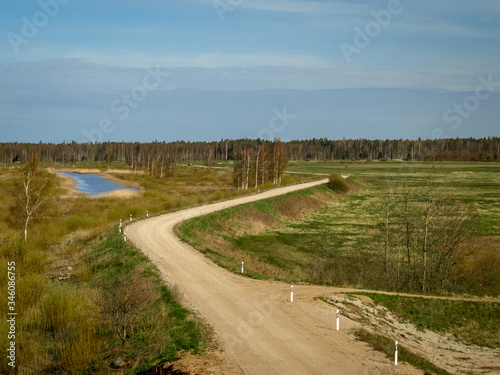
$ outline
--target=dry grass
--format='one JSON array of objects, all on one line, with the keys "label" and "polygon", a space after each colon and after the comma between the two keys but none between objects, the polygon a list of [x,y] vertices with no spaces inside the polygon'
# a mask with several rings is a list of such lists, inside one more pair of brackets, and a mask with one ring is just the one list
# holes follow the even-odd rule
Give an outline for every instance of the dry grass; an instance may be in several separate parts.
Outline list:
[{"label": "dry grass", "polygon": [[486,290],[493,294],[500,294],[500,236],[493,237],[483,237],[479,238],[475,247],[475,252],[464,262],[459,267],[456,273],[467,280],[466,284],[470,286],[470,290],[466,290],[467,293],[474,294],[480,294],[481,291]]},{"label": "dry grass", "polygon": [[276,227],[279,223],[277,219],[267,214],[250,207],[249,207],[227,220],[217,220],[216,223],[224,232],[237,237],[247,234],[248,235],[256,235],[267,231]]},{"label": "dry grass", "polygon": [[176,284],[174,284],[170,286],[170,288],[172,299],[175,302],[181,303],[183,300],[183,293],[181,288],[180,285]]},{"label": "dry grass", "polygon": [[336,203],[338,200],[336,196],[324,192],[316,191],[311,196],[316,199],[323,203],[328,204]]},{"label": "dry grass", "polygon": [[195,238],[203,238],[203,242],[206,247],[223,255],[231,257],[233,253],[233,246],[219,235],[214,234],[206,231],[196,230],[194,233]]},{"label": "dry grass", "polygon": [[259,260],[256,256],[249,256],[246,252],[239,251],[238,253],[241,259],[245,259],[245,264],[247,268],[259,274],[264,275],[268,278],[278,280],[282,280],[293,279],[298,280],[302,278],[300,276],[294,277],[290,277],[290,272],[281,268],[272,265],[264,261]]},{"label": "dry grass", "polygon": [[349,180],[351,179],[346,179],[345,182],[346,182],[348,187],[349,187],[349,192],[352,193],[357,193],[361,191],[363,187],[353,181]]},{"label": "dry grass", "polygon": [[136,197],[141,194],[140,193],[139,191],[135,191],[127,189],[119,189],[106,193],[102,193],[95,197],[96,198],[108,197],[113,198],[131,198]]},{"label": "dry grass", "polygon": [[[241,273],[241,262],[244,261],[246,273],[250,270],[253,275],[259,277],[265,276],[266,277],[278,279],[284,279],[289,276],[289,272],[270,264],[256,255],[238,249],[231,243],[225,240],[221,235],[217,235],[204,230],[196,230],[194,233],[195,238],[203,238],[203,247],[210,250],[207,254],[213,261],[226,268],[236,273]],[[221,255],[216,255],[216,253]]]},{"label": "dry grass", "polygon": [[276,210],[280,216],[288,220],[294,220],[306,215],[312,211],[318,210],[324,206],[317,200],[313,198],[299,195],[294,195],[285,199],[274,204]]},{"label": "dry grass", "polygon": [[[325,201],[337,201],[329,199],[327,195],[332,195],[326,187],[311,190],[310,195],[293,194],[283,197],[275,198],[241,208],[237,207],[224,211],[197,218],[180,225],[177,229],[179,235],[203,252],[216,263],[236,273],[241,273],[241,262],[245,261],[245,275],[257,278],[271,278],[281,280],[306,280],[308,276],[308,265],[310,261],[310,255],[304,252],[296,252],[292,244],[275,246],[275,236],[268,237],[266,233],[280,233],[286,229],[286,223],[301,218],[309,217],[320,209],[326,206]],[[246,244],[247,240],[253,244],[250,248]],[[258,244],[251,242],[257,237]]]},{"label": "dry grass", "polygon": [[85,370],[87,368],[88,364],[98,358],[100,350],[101,344],[92,330],[85,330],[74,335],[61,342],[57,346],[57,355],[59,367],[67,373],[74,373]]}]

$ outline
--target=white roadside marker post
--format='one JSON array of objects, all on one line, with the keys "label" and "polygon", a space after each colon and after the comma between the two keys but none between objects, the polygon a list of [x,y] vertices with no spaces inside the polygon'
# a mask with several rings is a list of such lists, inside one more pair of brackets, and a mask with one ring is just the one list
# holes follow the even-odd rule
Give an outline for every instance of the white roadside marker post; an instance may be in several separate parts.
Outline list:
[{"label": "white roadside marker post", "polygon": [[132,221],[132,214],[130,214],[130,221]]},{"label": "white roadside marker post", "polygon": [[244,263],[242,260],[241,273],[244,273]]},{"label": "white roadside marker post", "polygon": [[120,226],[119,229],[119,233],[123,232],[122,231]]},{"label": "white roadside marker post", "polygon": [[339,310],[337,310],[336,315],[336,328],[338,332],[339,329]]},{"label": "white roadside marker post", "polygon": [[146,216],[148,219],[149,215],[148,210],[146,213]]},{"label": "white roadside marker post", "polygon": [[122,219],[120,219],[120,223],[119,226],[121,229],[122,225]]},{"label": "white roadside marker post", "polygon": [[396,341],[395,344],[395,364],[397,367],[398,359],[398,341]]},{"label": "white roadside marker post", "polygon": [[291,285],[291,302],[293,302],[293,285]]},{"label": "white roadside marker post", "polygon": [[124,242],[127,242],[127,238],[125,232],[124,235]]}]

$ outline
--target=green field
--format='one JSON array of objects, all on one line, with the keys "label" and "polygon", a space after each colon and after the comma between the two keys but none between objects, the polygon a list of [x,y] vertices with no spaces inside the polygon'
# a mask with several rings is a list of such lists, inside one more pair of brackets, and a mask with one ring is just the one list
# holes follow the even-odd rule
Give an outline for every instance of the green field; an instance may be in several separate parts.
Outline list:
[{"label": "green field", "polygon": [[375,161],[369,162],[365,161],[355,162],[344,161],[334,162],[290,162],[286,170],[292,172],[329,174],[336,173],[350,174],[360,179],[364,179],[369,182],[369,189],[375,193],[388,184],[393,184],[397,181],[405,180],[415,187],[423,183],[430,166],[435,166],[439,177],[437,181],[438,185],[461,197],[465,200],[472,201],[477,205],[481,215],[481,227],[485,236],[500,236],[500,165],[496,163],[439,162],[428,163],[418,162],[383,162]]},{"label": "green field", "polygon": [[[379,289],[389,289],[377,269],[381,259],[376,253],[379,246],[374,240],[377,224],[381,217],[379,200],[387,187],[403,182],[413,188],[424,186],[431,166],[426,163],[371,162],[361,163],[327,162],[291,162],[288,169],[293,172],[330,174],[335,173],[350,174],[351,193],[344,195],[336,195],[325,185],[301,192],[233,208],[188,221],[180,225],[178,231],[182,238],[210,256],[215,262],[237,273],[243,259],[248,269],[247,276],[276,279],[292,282],[309,282]],[[500,202],[498,195],[500,183],[500,166],[492,163],[433,163],[437,175],[436,184],[438,188],[456,194],[460,200],[472,203],[479,213],[479,231],[485,240],[484,251],[467,265],[469,274],[477,275],[475,268],[486,262],[495,269],[499,264],[498,237],[500,233]],[[479,294],[498,294],[500,285],[498,273],[489,272],[487,279],[481,281],[469,280],[469,284],[481,282],[482,288],[464,287],[456,289]],[[253,226],[249,225],[248,217],[254,217]],[[295,210],[296,214],[290,215]]]},{"label": "green field", "polygon": [[[317,162],[291,162],[288,171],[329,175],[334,173],[351,175],[348,179],[351,190],[347,195],[338,195],[325,185],[279,197],[235,207],[184,222],[177,227],[178,234],[221,266],[239,274],[241,261],[245,261],[245,276],[263,279],[276,279],[294,283],[303,282],[385,290],[392,289],[384,281],[381,258],[374,240],[381,214],[380,199],[388,187],[402,182],[416,189],[424,187],[431,165],[424,163],[372,162],[365,163]],[[481,245],[471,257],[467,258],[461,271],[469,271],[469,277],[463,280],[461,291],[476,294],[498,295],[500,291],[500,222],[499,207],[500,168],[497,164],[455,163],[440,163],[435,165],[439,190],[454,193],[460,200],[472,203],[479,213],[479,236],[477,240]],[[449,301],[370,294],[366,294],[377,303],[385,306],[403,321],[413,324],[420,330],[428,330],[451,335],[464,344],[498,348],[499,303]],[[362,330],[357,333],[358,338],[369,343],[376,349],[393,355],[393,340]],[[448,373],[402,347],[400,358],[430,373]]]},{"label": "green field", "polygon": [[[161,179],[114,166],[113,177],[143,188],[143,193],[129,198],[111,197],[94,198],[67,196],[58,177],[52,176],[58,188],[54,191],[54,199],[31,221],[27,242],[22,241],[22,231],[9,209],[14,205],[13,190],[20,171],[17,167],[0,167],[0,262],[4,271],[8,261],[14,260],[20,281],[16,287],[20,310],[24,312],[19,318],[20,334],[16,341],[23,347],[18,360],[31,366],[22,369],[42,374],[74,372],[105,373],[112,359],[120,356],[126,359],[129,373],[150,367],[160,358],[175,358],[179,350],[201,351],[210,339],[202,325],[177,303],[167,288],[157,288],[161,282],[154,267],[136,251],[121,242],[115,227],[120,218],[143,218],[147,209],[151,215],[181,208],[240,196],[252,192],[235,189],[232,185],[232,170],[228,164],[215,169],[179,166],[174,177]],[[288,170],[301,173],[288,175],[284,183],[296,183],[322,177],[311,173],[349,173],[350,194],[338,195],[325,185],[279,197],[236,207],[185,222],[178,229],[181,237],[205,253],[218,264],[239,273],[241,261],[245,261],[245,276],[291,281],[387,289],[378,274],[379,259],[374,256],[373,236],[380,218],[380,206],[377,202],[385,188],[401,180],[416,188],[424,184],[429,166],[424,163],[370,162],[364,163],[316,162],[291,162]],[[439,186],[455,193],[463,200],[473,202],[480,214],[479,224],[485,246],[481,257],[466,265],[478,279],[472,281],[483,286],[477,294],[496,294],[500,291],[499,252],[500,219],[498,194],[500,166],[492,163],[442,163],[437,165]],[[135,274],[137,284],[154,290],[149,308],[145,306],[136,314],[133,326],[129,326],[123,344],[113,330],[113,324],[104,320],[95,299],[106,294],[107,286],[119,282],[123,268]],[[72,275],[66,281],[56,281],[61,271]],[[0,285],[7,285],[7,272],[1,272]],[[4,321],[0,326],[0,334],[5,335],[8,328]],[[80,166],[104,169],[104,164],[94,164]],[[5,294],[0,302],[7,307]]]}]

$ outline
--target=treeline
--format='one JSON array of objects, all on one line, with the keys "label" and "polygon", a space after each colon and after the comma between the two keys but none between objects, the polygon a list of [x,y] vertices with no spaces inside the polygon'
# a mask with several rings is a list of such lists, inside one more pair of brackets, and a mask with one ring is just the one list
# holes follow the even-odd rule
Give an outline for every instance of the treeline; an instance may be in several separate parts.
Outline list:
[{"label": "treeline", "polygon": [[317,139],[288,142],[288,149],[291,160],[369,160],[407,160],[430,161],[498,161],[500,153],[500,138],[496,137],[479,138],[465,138],[426,140],[419,139],[415,140],[389,140],[345,139],[339,140]]},{"label": "treeline", "polygon": [[[271,146],[273,142],[269,141],[245,139],[232,140],[226,139],[213,142],[161,142],[157,141],[148,143],[127,142],[65,143],[56,144],[50,143],[0,143],[0,163],[4,164],[27,160],[34,154],[40,154],[40,162],[72,164],[89,161],[110,163],[115,162],[127,163],[132,168],[143,168],[154,169],[173,162],[187,162],[196,160],[219,161],[237,159],[242,147],[250,147],[256,150],[262,145]],[[403,160],[436,161],[498,161],[500,153],[500,137],[495,137],[482,138],[418,140],[380,140],[354,139],[330,140],[325,138],[284,142],[289,160]]]}]

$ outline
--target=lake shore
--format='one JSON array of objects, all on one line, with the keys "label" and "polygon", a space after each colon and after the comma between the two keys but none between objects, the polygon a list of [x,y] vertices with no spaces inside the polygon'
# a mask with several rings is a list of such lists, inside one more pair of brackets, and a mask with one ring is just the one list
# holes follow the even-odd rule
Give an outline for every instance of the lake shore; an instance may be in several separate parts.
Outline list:
[{"label": "lake shore", "polygon": [[[68,192],[61,197],[64,198],[91,197],[92,198],[113,197],[122,198],[130,198],[136,196],[144,191],[143,187],[137,184],[132,183],[128,181],[122,180],[110,174],[113,173],[132,173],[132,171],[117,169],[112,169],[104,171],[97,168],[63,168],[59,169],[49,168],[48,171],[57,175],[63,179],[61,186]],[[134,191],[127,189],[118,189],[94,195],[79,191],[75,180],[69,176],[63,174],[64,172],[68,173],[87,174],[95,174],[118,185],[128,188],[136,189],[138,191]]]}]

